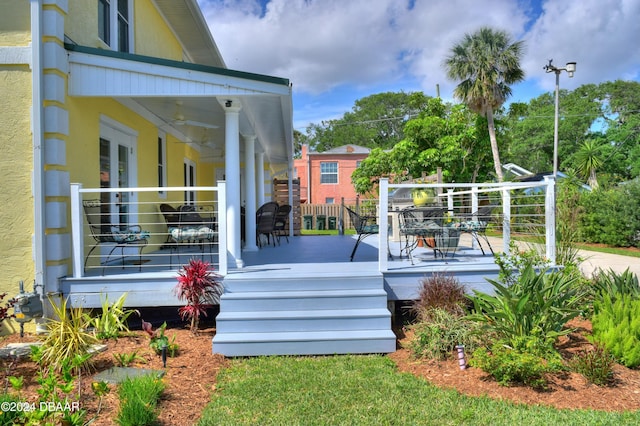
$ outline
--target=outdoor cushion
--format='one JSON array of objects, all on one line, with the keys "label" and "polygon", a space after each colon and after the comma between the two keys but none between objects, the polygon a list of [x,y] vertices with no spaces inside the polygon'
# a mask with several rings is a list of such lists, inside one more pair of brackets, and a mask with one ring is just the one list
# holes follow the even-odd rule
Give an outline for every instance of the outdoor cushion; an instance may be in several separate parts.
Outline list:
[{"label": "outdoor cushion", "polygon": [[172,238],[176,241],[192,240],[213,239],[214,231],[210,228],[206,226],[201,226],[199,227],[170,227],[169,232]]},{"label": "outdoor cushion", "polygon": [[144,240],[148,239],[150,235],[148,231],[144,231],[136,228],[129,229],[124,231],[115,226],[111,228],[111,229],[114,242],[121,243],[126,243]]}]

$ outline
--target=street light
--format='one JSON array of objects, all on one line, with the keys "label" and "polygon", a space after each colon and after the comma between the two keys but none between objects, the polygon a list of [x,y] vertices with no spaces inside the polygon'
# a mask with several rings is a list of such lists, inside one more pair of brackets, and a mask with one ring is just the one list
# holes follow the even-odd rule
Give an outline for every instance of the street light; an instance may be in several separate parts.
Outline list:
[{"label": "street light", "polygon": [[557,178],[558,168],[558,127],[559,105],[559,76],[562,71],[566,71],[571,79],[573,77],[576,70],[576,62],[568,62],[564,68],[559,68],[552,65],[552,58],[548,64],[543,67],[543,68],[547,73],[554,72],[556,76],[555,89],[555,111],[554,134],[554,143],[553,174],[554,178]]}]

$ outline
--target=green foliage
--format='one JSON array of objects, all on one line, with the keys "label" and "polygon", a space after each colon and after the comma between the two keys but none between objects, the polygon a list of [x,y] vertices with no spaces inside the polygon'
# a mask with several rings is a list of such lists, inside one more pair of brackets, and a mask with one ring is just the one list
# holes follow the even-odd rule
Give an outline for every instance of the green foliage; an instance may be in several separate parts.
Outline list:
[{"label": "green foliage", "polygon": [[606,348],[601,345],[596,344],[592,350],[583,350],[575,354],[570,361],[569,364],[572,370],[584,376],[589,382],[599,386],[608,385],[613,379],[614,374],[613,369],[615,362],[615,357],[608,352]]},{"label": "green foliage", "polygon": [[163,347],[166,347],[167,356],[174,357],[178,355],[179,347],[177,343],[175,343],[175,334],[170,342],[169,337],[164,334],[167,326],[165,321],[159,328],[154,331],[151,324],[142,320],[142,329],[150,336],[150,346],[156,354],[161,354]]},{"label": "green foliage", "polygon": [[451,275],[443,273],[434,273],[431,277],[420,279],[420,286],[418,292],[418,298],[412,303],[411,308],[412,312],[416,314],[417,318],[422,321],[428,319],[432,310],[436,308],[442,309],[455,315],[463,315],[468,301],[466,295],[465,286],[460,283],[458,279]]},{"label": "green foliage", "polygon": [[116,302],[110,305],[107,294],[102,301],[102,306],[101,315],[94,317],[88,316],[88,322],[94,328],[96,337],[100,339],[114,339],[119,337],[121,333],[130,332],[126,320],[134,313],[140,313],[136,310],[132,310],[124,309],[124,304],[128,293],[123,293]]},{"label": "green foliage", "polygon": [[351,111],[345,113],[342,118],[324,121],[319,125],[313,124],[306,129],[307,135],[306,142],[310,144],[311,148],[319,152],[347,144],[358,145],[373,148],[379,147],[385,149],[390,148],[404,138],[403,128],[407,118],[415,115],[421,110],[428,99],[422,92],[386,92],[368,96],[357,100]]},{"label": "green foliage", "polygon": [[498,277],[499,281],[509,286],[517,283],[520,276],[521,272],[528,268],[532,268],[536,270],[545,269],[549,267],[549,261],[542,257],[535,249],[521,250],[515,241],[511,240],[509,246],[509,253],[495,253],[495,263],[499,266],[500,270]]},{"label": "green foliage", "polygon": [[410,344],[410,349],[415,357],[442,360],[451,357],[457,345],[464,345],[467,351],[472,351],[480,345],[479,327],[477,323],[471,322],[463,318],[444,309],[438,308],[431,308],[428,313],[428,318],[412,326],[415,334],[413,339]]},{"label": "green foliage", "polygon": [[614,300],[607,294],[603,294],[602,299],[594,301],[594,314],[592,319],[593,339],[604,346],[620,363],[630,368],[637,368],[640,364],[640,299],[634,299],[628,294],[617,295]]},{"label": "green foliage", "polygon": [[120,408],[116,418],[117,424],[125,426],[148,425],[158,424],[158,420],[156,411],[157,403],[165,387],[164,383],[158,378],[151,375],[145,375],[137,378],[129,378],[123,381],[118,387],[118,394],[120,402]]},{"label": "green foliage", "polygon": [[114,359],[115,359],[119,366],[126,367],[137,361],[142,361],[145,359],[138,355],[137,350],[131,353],[121,353],[113,354]]},{"label": "green foliage", "polygon": [[[48,320],[47,325],[48,333],[44,336],[40,350],[38,362],[44,366],[51,366],[56,370],[60,370],[65,362],[76,359],[79,357],[84,358],[93,344],[97,343],[95,336],[87,331],[90,325],[89,320],[80,307],[72,308],[67,308],[67,299],[62,299],[59,305],[49,298],[54,314],[54,318]],[[86,357],[85,361],[76,367],[82,369],[86,369],[88,365],[89,357]]]},{"label": "green foliage", "polygon": [[507,386],[514,383],[522,383],[537,389],[545,389],[548,383],[545,374],[561,371],[563,367],[561,357],[557,354],[549,354],[545,357],[539,355],[521,351],[514,349],[504,342],[498,341],[492,346],[490,351],[483,347],[474,351],[469,361],[470,365],[481,369],[492,376],[502,385]]},{"label": "green foliage", "polygon": [[611,269],[605,272],[599,269],[593,278],[593,290],[596,298],[601,298],[605,293],[612,300],[623,295],[628,295],[633,299],[640,299],[640,284],[637,276],[628,268],[620,274]]},{"label": "green foliage", "polygon": [[418,116],[408,121],[404,130],[405,138],[397,143],[390,149],[373,148],[369,155],[352,174],[352,181],[357,193],[365,194],[376,189],[381,177],[389,177],[392,182],[402,182],[410,176],[420,176],[424,173],[433,174],[441,167],[445,181],[475,181],[479,176],[486,177],[490,167],[487,163],[488,138],[478,116],[463,105],[444,104],[440,98],[429,98]]},{"label": "green foliage", "polygon": [[[48,424],[81,425],[85,424],[86,411],[80,408],[79,402],[72,405],[71,401],[80,401],[81,375],[77,377],[77,384],[78,394],[75,398],[70,395],[76,388],[74,372],[80,373],[80,367],[88,360],[88,355],[77,355],[73,358],[66,358],[60,361],[58,371],[51,365],[46,367],[41,364],[35,381],[41,386],[37,389],[38,400],[32,404],[28,410],[24,410],[19,414],[20,421],[16,421],[15,424]],[[20,395],[24,382],[23,378],[10,377],[10,381],[13,389]],[[32,357],[37,361],[41,361],[41,352],[39,347],[32,345]]]},{"label": "green foliage", "polygon": [[580,237],[586,242],[599,243],[622,247],[627,247],[631,246],[640,247],[640,182],[632,182],[627,184],[606,190],[587,192],[581,194],[580,205],[584,213],[580,215]]},{"label": "green foliage", "polygon": [[536,272],[531,265],[527,265],[515,282],[510,285],[504,285],[492,280],[487,280],[494,288],[495,294],[491,295],[474,290],[474,295],[470,297],[474,305],[474,313],[468,316],[469,319],[484,323],[501,338],[505,339],[510,347],[518,350],[541,354],[554,351],[553,344],[557,337],[569,333],[570,329],[563,329],[566,322],[578,315],[582,297],[575,286],[577,278],[559,273]]}]

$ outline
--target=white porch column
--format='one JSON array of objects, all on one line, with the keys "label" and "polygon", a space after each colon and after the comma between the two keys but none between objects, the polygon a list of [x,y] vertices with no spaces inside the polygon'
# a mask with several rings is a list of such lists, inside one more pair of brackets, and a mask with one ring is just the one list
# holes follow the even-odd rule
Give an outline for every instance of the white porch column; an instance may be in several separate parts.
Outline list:
[{"label": "white porch column", "polygon": [[264,178],[264,152],[258,152],[256,156],[256,178],[257,198],[257,202],[260,206],[265,203]]},{"label": "white porch column", "polygon": [[239,133],[239,114],[241,107],[239,100],[218,99],[225,113],[225,165],[226,187],[227,217],[227,238],[228,244],[227,248],[228,256],[228,261],[231,267],[243,268],[244,264],[241,257],[241,233],[240,218],[241,214],[240,209],[241,205],[240,194],[240,162]]},{"label": "white porch column", "polygon": [[256,188],[255,181],[256,183],[255,135],[243,135],[245,151],[244,168],[245,195],[246,199],[245,210],[245,224],[246,238],[244,251],[258,251],[255,238],[256,232]]}]

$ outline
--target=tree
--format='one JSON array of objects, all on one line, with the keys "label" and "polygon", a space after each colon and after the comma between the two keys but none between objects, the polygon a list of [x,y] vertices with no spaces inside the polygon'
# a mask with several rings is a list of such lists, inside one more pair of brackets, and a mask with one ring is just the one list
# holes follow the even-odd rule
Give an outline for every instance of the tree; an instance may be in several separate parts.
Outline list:
[{"label": "tree", "polygon": [[352,181],[357,192],[363,194],[375,189],[381,177],[388,177],[395,182],[406,180],[408,176],[419,177],[422,173],[433,174],[441,167],[445,181],[475,181],[478,176],[486,176],[488,171],[486,154],[489,143],[484,119],[469,110],[466,106],[461,104],[455,105],[445,104],[438,98],[430,98],[419,116],[407,122],[404,129],[405,139],[397,143],[392,149],[386,150],[376,147],[352,174]]},{"label": "tree", "polygon": [[600,168],[603,162],[600,153],[600,148],[594,139],[590,139],[583,142],[579,150],[577,151],[576,156],[578,169],[581,175],[587,179],[587,183],[594,189],[598,189],[598,183],[596,173],[597,169]]},{"label": "tree", "polygon": [[510,85],[524,80],[524,72],[520,67],[520,60],[523,53],[524,44],[522,41],[512,42],[511,38],[506,32],[484,27],[472,34],[466,34],[461,42],[453,46],[451,53],[445,60],[445,66],[449,80],[462,80],[454,90],[454,96],[468,105],[471,110],[486,117],[487,121],[496,176],[499,182],[503,182],[503,177],[493,115],[494,111],[502,105],[511,94]]},{"label": "tree", "polygon": [[370,148],[390,148],[404,138],[403,129],[408,120],[419,113],[429,98],[421,92],[386,92],[368,96],[357,100],[351,112],[347,112],[339,119],[324,121],[320,124],[311,124],[307,129],[307,142],[313,150],[320,152],[348,144],[358,145]]}]

